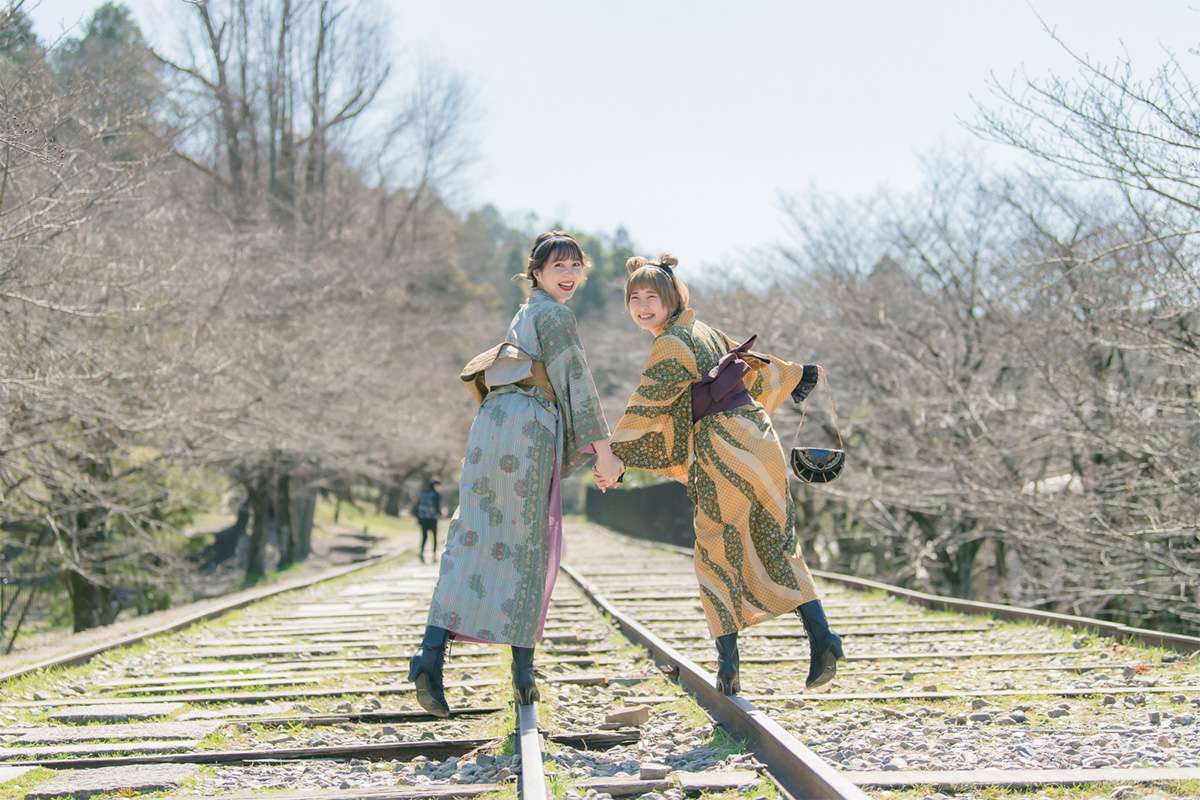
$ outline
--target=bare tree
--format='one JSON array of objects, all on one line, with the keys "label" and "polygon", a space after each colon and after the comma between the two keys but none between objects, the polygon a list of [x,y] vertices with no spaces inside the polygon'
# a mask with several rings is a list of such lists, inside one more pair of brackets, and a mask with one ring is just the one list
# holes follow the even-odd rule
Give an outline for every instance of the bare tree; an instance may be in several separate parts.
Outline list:
[{"label": "bare tree", "polygon": [[[213,349],[229,358],[239,378],[224,385],[240,414],[196,448],[199,460],[226,469],[243,487],[254,509],[248,568],[252,576],[263,572],[271,528],[283,533],[278,549],[284,561],[304,556],[310,520],[292,520],[291,509],[322,486],[346,478],[385,481],[409,471],[405,465],[444,458],[445,444],[409,434],[412,416],[406,397],[419,409],[421,384],[398,380],[408,348],[416,337],[438,335],[445,300],[439,296],[458,221],[439,199],[439,187],[459,167],[466,108],[461,80],[445,74],[419,73],[406,100],[386,113],[374,108],[393,71],[384,42],[385,20],[361,7],[326,1],[237,2],[196,2],[188,33],[190,58],[180,63],[160,53],[156,58],[176,75],[176,155],[211,182],[212,211],[229,219],[226,235],[205,234],[207,247],[195,260],[197,273],[219,278],[196,304],[213,310],[205,320]],[[357,135],[354,127],[370,113],[383,122],[383,136]],[[426,404],[424,428],[435,431],[448,409]],[[206,135],[202,129],[209,118],[217,123]],[[265,163],[263,175],[245,165]]]},{"label": "bare tree", "polygon": [[[452,382],[460,331],[445,315],[465,298],[438,298],[460,219],[439,200],[437,183],[452,174],[464,106],[448,100],[448,117],[436,117],[437,98],[397,115],[419,121],[392,136],[394,152],[370,151],[350,133],[389,76],[379,25],[347,4],[239,2],[189,5],[194,57],[179,63],[151,54],[124,13],[114,7],[82,37],[50,50],[37,42],[18,2],[0,15],[0,450],[0,543],[5,567],[23,581],[15,612],[20,618],[59,581],[70,592],[77,628],[107,623],[131,604],[146,611],[163,602],[183,567],[164,532],[180,528],[199,501],[181,489],[176,473],[195,467],[221,470],[242,486],[255,510],[246,556],[249,573],[307,557],[311,544],[314,497],[321,487],[356,481],[385,482],[420,465],[447,466],[465,418],[466,397],[431,403],[415,373]],[[420,194],[400,232],[375,225],[377,208]],[[389,185],[373,185],[360,165],[382,159],[393,165]],[[445,331],[435,357],[413,360],[411,345]],[[119,55],[121,69],[96,69],[98,61]],[[443,131],[413,146],[428,125]],[[413,174],[426,176],[413,187],[402,183]]]},{"label": "bare tree", "polygon": [[1179,346],[1162,341],[1190,311],[1162,301],[1163,273],[1172,270],[1160,237],[1149,237],[1120,195],[1084,194],[1027,176],[1014,180],[943,162],[932,164],[928,186],[909,198],[879,197],[861,204],[797,203],[789,209],[796,231],[794,244],[782,250],[773,297],[730,291],[722,303],[757,321],[767,317],[761,309],[791,302],[779,317],[805,323],[779,332],[807,355],[830,364],[854,465],[841,484],[802,493],[799,506],[811,535],[828,530],[814,545],[838,566],[954,592],[1180,627],[1194,626],[1200,617],[1194,591],[1200,563],[1194,532],[1197,486],[1194,375]]},{"label": "bare tree", "polygon": [[[136,448],[169,421],[170,411],[157,402],[154,389],[171,369],[143,339],[163,308],[159,301],[168,275],[131,258],[115,243],[108,226],[123,226],[157,156],[139,136],[150,110],[125,101],[130,89],[145,88],[135,40],[108,54],[126,68],[126,83],[92,80],[83,66],[96,55],[87,36],[60,54],[39,47],[18,2],[0,12],[0,39],[8,43],[0,57],[0,149],[0,322],[6,334],[0,338],[0,531],[6,562],[25,575],[26,604],[51,581],[62,580],[69,592],[76,629],[108,622],[123,605],[146,601],[163,585],[157,578],[170,555],[157,543],[156,532],[181,511],[176,501],[159,491],[162,459]],[[88,36],[122,36],[120,14],[94,22]],[[119,598],[118,584],[136,587],[141,599]]]}]

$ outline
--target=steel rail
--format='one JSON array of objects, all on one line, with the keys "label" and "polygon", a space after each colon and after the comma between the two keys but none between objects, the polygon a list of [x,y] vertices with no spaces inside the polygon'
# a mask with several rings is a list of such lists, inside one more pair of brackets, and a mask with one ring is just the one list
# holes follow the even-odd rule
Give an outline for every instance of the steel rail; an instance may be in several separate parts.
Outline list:
[{"label": "steel rail", "polygon": [[774,778],[790,793],[799,797],[807,797],[852,800],[866,800],[868,795],[743,697],[722,695],[715,687],[715,677],[682,654],[632,617],[619,610],[592,584],[570,565],[563,563],[561,568],[588,598],[612,618],[627,637],[649,650],[656,661],[677,673],[680,684],[725,728],[746,741]]},{"label": "steel rail", "polygon": [[535,704],[522,704],[517,706],[517,718],[516,733],[521,765],[518,791],[520,800],[548,800],[544,769],[542,746]]},{"label": "steel rail", "polygon": [[[927,769],[891,770],[847,770],[839,774],[856,786],[895,789],[918,785],[946,789],[974,787],[1030,788],[1055,785],[1128,783],[1139,784],[1200,780],[1200,767],[1122,767],[1080,768],[1037,768],[945,770]],[[1117,640],[1135,640],[1141,643],[1188,653],[1200,653],[1200,638],[1137,628],[1090,618],[933,595],[882,583],[814,569],[815,576],[860,591],[877,590],[914,605],[975,615],[987,615],[1008,620],[1032,622],[1092,632]],[[1083,690],[1058,689],[1041,693],[1054,695],[1175,692],[1188,695],[1200,690],[1192,686],[1180,687],[1135,687],[1127,689],[1098,688]],[[944,699],[962,696],[962,692],[912,692],[900,694],[861,695],[865,698],[891,699],[901,697]],[[635,537],[625,537],[648,547],[691,557],[692,549]],[[818,695],[763,695],[772,700],[791,698],[834,701],[852,696],[823,693]],[[1028,694],[1030,689],[981,692],[975,694],[1018,695]],[[607,610],[625,628],[621,613],[609,601]],[[564,569],[577,582],[586,581],[565,564]],[[642,625],[634,617],[625,618],[635,626]],[[963,658],[982,655],[966,653]],[[716,659],[708,658],[701,661],[711,663]],[[706,676],[710,688],[713,677]]]},{"label": "steel rail", "polygon": [[1200,637],[1145,629],[1088,617],[1051,612],[1008,605],[934,595],[881,582],[820,570],[812,570],[813,575],[835,583],[861,590],[878,590],[908,602],[937,610],[955,611],[975,615],[986,615],[1011,621],[1036,622],[1092,632],[1107,637],[1122,640],[1132,639],[1152,646],[1170,649],[1187,654],[1200,652]]}]

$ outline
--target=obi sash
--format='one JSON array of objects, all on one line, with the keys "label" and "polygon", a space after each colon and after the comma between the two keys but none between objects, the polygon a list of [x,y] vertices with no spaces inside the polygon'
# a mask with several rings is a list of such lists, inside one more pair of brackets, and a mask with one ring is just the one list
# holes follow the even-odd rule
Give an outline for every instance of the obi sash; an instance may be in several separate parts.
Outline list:
[{"label": "obi sash", "polygon": [[754,402],[744,383],[745,376],[755,368],[746,358],[753,362],[762,362],[762,358],[751,353],[750,348],[756,340],[756,334],[725,354],[706,376],[691,386],[693,423],[709,415],[734,409]]},{"label": "obi sash", "polygon": [[556,395],[547,374],[544,362],[533,358],[530,354],[512,342],[504,342],[472,358],[460,374],[460,378],[474,397],[481,404],[491,389],[497,386],[514,384],[526,388],[539,387],[552,404],[556,403]]}]

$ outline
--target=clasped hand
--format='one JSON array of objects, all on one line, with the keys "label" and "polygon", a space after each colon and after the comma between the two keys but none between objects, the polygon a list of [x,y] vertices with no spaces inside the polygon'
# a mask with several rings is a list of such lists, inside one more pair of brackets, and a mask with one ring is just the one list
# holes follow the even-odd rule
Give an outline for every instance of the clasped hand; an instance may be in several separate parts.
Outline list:
[{"label": "clasped hand", "polygon": [[625,469],[624,464],[621,459],[610,453],[604,454],[598,454],[596,463],[592,470],[595,483],[603,492],[616,485]]}]

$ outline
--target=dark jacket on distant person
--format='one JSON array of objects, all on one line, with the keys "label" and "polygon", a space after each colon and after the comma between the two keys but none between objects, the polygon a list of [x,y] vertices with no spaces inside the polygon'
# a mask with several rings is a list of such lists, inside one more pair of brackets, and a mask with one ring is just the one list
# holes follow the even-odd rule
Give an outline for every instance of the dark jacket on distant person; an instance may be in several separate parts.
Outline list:
[{"label": "dark jacket on distant person", "polygon": [[414,515],[420,520],[438,520],[442,504],[440,493],[432,487],[429,487],[420,493],[416,504],[414,508]]}]

